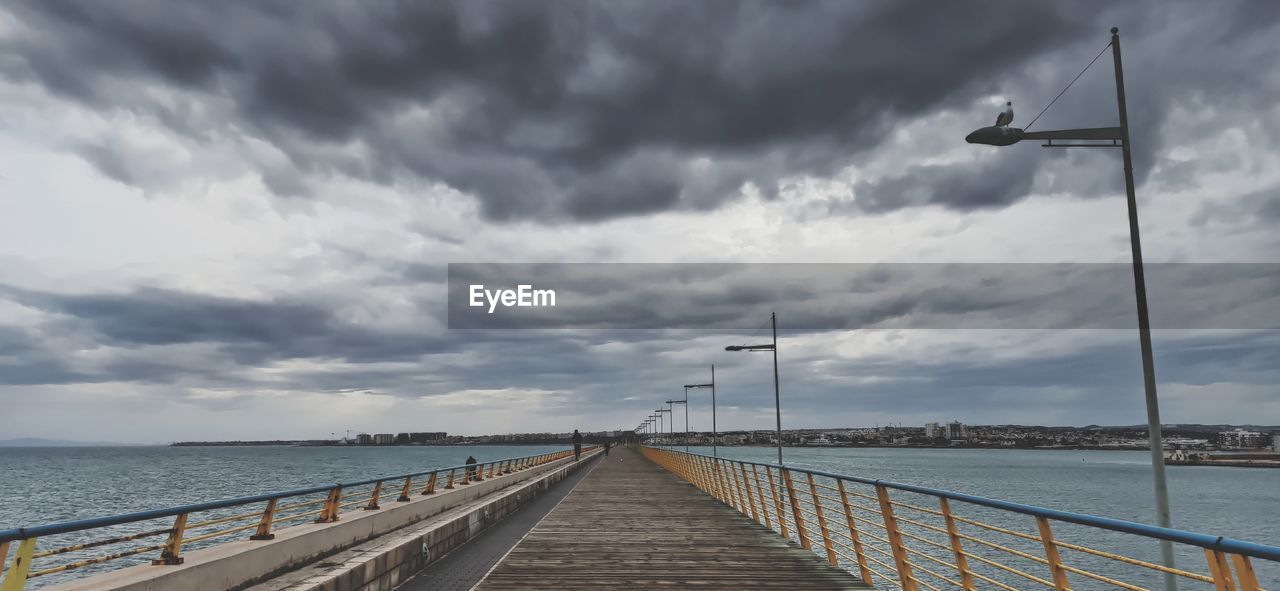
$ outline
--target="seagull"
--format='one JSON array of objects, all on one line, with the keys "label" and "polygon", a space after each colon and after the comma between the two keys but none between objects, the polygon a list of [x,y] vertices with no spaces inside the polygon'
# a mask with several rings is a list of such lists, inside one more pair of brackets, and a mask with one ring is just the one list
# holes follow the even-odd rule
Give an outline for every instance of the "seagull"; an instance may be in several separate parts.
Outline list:
[{"label": "seagull", "polygon": [[996,121],[995,126],[1007,126],[1012,122],[1014,114],[1011,101],[1006,103],[1006,107],[1004,111],[999,114]]}]

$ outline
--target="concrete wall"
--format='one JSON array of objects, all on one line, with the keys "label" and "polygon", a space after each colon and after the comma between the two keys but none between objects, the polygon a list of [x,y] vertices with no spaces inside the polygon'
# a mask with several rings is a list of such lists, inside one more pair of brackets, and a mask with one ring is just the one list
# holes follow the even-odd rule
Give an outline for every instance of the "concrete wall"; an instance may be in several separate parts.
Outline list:
[{"label": "concrete wall", "polygon": [[[53,591],[173,591],[239,589],[296,569],[372,539],[423,521],[515,485],[533,480],[575,464],[571,457],[544,465],[439,492],[429,496],[416,496],[409,502],[396,502],[393,494],[383,501],[381,510],[343,512],[337,522],[318,524],[309,523],[277,530],[275,540],[266,541],[238,540],[184,554],[184,565],[139,565],[47,588]],[[449,545],[433,538],[432,544]],[[457,532],[449,532],[449,536],[460,538]]]},{"label": "concrete wall", "polygon": [[581,462],[568,464],[531,481],[485,498],[476,503],[456,509],[418,525],[400,530],[345,551],[318,564],[270,581],[250,587],[247,591],[389,591],[429,565],[476,536],[490,526],[500,521],[574,471],[589,464],[586,458]]}]

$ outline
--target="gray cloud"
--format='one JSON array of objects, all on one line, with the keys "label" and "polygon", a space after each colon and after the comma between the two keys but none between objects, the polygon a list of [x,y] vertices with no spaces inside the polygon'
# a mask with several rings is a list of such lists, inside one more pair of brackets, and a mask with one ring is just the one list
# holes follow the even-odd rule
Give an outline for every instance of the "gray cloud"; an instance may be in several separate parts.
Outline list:
[{"label": "gray cloud", "polygon": [[[259,172],[272,190],[292,194],[335,173],[391,184],[404,174],[442,182],[478,197],[486,217],[593,220],[677,208],[712,208],[749,183],[771,196],[784,176],[831,174],[880,142],[897,121],[943,108],[968,107],[976,96],[1035,84],[1020,73],[1026,64],[1043,63],[1066,74],[1082,57],[1063,48],[1098,45],[1106,36],[1093,11],[1046,2],[977,5],[730,2],[559,3],[477,2],[373,5],[356,10],[341,4],[220,3],[175,5],[138,0],[126,6],[67,1],[16,3],[10,9],[26,28],[2,42],[14,57],[3,65],[8,78],[31,81],[97,109],[125,110],[154,118],[175,131],[201,139],[236,129],[263,138],[287,154],[291,170],[261,163]],[[954,208],[989,207],[1016,200],[1029,185],[1024,177],[994,188],[983,171],[919,171],[967,186],[946,204]],[[152,83],[207,96],[204,112],[230,99],[225,119],[138,93]],[[147,185],[100,149],[85,147],[84,156],[119,181]],[[900,182],[887,181],[871,205],[877,211],[922,204],[916,199],[893,199]],[[354,142],[368,150],[363,157],[332,149]],[[1256,28],[1271,15],[1256,13],[1236,26]],[[1136,17],[1124,12],[1106,17],[1126,23]],[[1152,108],[1157,122],[1164,108]]]},{"label": "gray cloud", "polygon": [[[1280,77],[1257,65],[1274,62],[1279,5],[1267,2],[1082,4],[1078,3],[628,2],[449,2],[372,4],[255,2],[175,3],[135,0],[114,4],[54,0],[8,2],[0,42],[0,78],[53,94],[49,114],[71,101],[114,122],[160,127],[182,136],[198,164],[187,171],[144,153],[124,131],[68,133],[64,145],[109,178],[144,189],[228,178],[223,157],[242,158],[276,195],[321,199],[317,186],[343,176],[393,187],[397,203],[439,183],[475,196],[485,221],[383,220],[416,208],[362,209],[358,194],[332,212],[299,221],[298,240],[244,250],[271,262],[269,273],[325,271],[281,289],[235,261],[226,288],[273,295],[242,299],[144,285],[204,285],[170,258],[136,254],[48,255],[35,246],[18,255],[33,271],[0,278],[30,285],[77,285],[76,265],[90,267],[124,291],[58,292],[0,287],[0,384],[26,398],[40,386],[106,384],[221,409],[244,408],[275,391],[384,393],[408,399],[506,387],[556,393],[557,410],[599,417],[652,406],[718,364],[723,404],[749,414],[772,408],[771,367],[760,358],[723,352],[751,331],[645,329],[444,331],[443,266],[433,261],[526,255],[535,260],[652,260],[643,243],[602,239],[579,226],[569,248],[524,249],[523,239],[547,240],[552,231],[513,224],[495,231],[485,222],[589,223],[670,210],[713,210],[747,189],[772,198],[796,177],[828,177],[854,167],[853,201],[828,212],[861,216],[924,206],[964,212],[1004,208],[1035,191],[1088,197],[1118,192],[1122,177],[1115,153],[963,146],[963,130],[925,130],[902,145],[892,143],[901,123],[918,117],[991,123],[982,97],[1010,96],[1024,125],[1103,44],[1113,23],[1124,30],[1138,174],[1156,191],[1196,188],[1209,174],[1239,171],[1250,159],[1231,149],[1172,158],[1161,149],[1241,126],[1252,141],[1280,137],[1274,120],[1257,120],[1277,95]],[[992,298],[970,283],[894,294],[894,275],[870,273],[822,285],[862,300],[855,316],[827,304],[822,291],[769,273],[741,280],[693,268],[676,282],[690,297],[668,317],[716,327],[756,326],[780,304],[788,350],[782,355],[785,412],[809,413],[801,423],[864,424],[859,412],[965,418],[974,408],[1051,410],[1056,400],[1035,397],[1039,389],[1070,389],[1085,402],[1073,407],[1080,422],[1141,421],[1136,342],[1113,343],[1114,331],[1086,331],[1070,349],[995,360],[983,335],[961,356],[870,355],[857,351],[796,352],[805,342],[826,346],[847,335],[813,327],[902,326],[971,314],[998,322],[1029,315],[1008,285]],[[1198,334],[1156,338],[1161,383],[1245,385],[1274,384],[1275,337]],[[1110,65],[1105,57],[1035,128],[1114,124]],[[1080,326],[1103,300],[1116,327],[1130,323],[1133,297],[1125,277],[1055,306],[1046,326]],[[776,242],[750,234],[775,220],[747,220],[736,237],[713,214],[696,219],[721,234],[715,260],[781,260]],[[1224,277],[1200,276],[1184,284],[1159,285],[1153,272],[1153,311],[1177,324],[1179,306],[1211,305]],[[576,286],[628,322],[652,321],[652,300],[671,284],[656,281],[631,295],[603,283]],[[1280,218],[1273,189],[1205,209],[1199,221],[1265,222]],[[1275,295],[1273,279],[1237,277],[1243,294]],[[857,244],[829,233],[806,238],[815,250],[826,244]],[[1167,126],[1177,107],[1195,112],[1188,126]],[[366,253],[367,225],[389,228]],[[174,192],[202,204],[227,194]],[[905,156],[886,165],[875,158],[885,146]],[[397,231],[431,233],[428,248]],[[202,399],[190,393],[203,388],[226,394]],[[662,245],[661,253],[709,252]],[[327,256],[294,255],[316,246]],[[903,260],[922,252],[904,243]],[[1150,249],[1160,261],[1161,234]]]}]

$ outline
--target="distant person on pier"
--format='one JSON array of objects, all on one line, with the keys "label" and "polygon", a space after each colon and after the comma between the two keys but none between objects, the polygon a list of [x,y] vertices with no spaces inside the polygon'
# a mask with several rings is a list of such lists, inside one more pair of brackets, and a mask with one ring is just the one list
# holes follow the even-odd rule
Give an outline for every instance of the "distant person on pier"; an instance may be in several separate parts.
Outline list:
[{"label": "distant person on pier", "polygon": [[580,458],[582,446],[582,436],[579,431],[575,429],[572,436],[572,440],[574,448],[575,460],[577,462]]},{"label": "distant person on pier", "polygon": [[605,456],[609,455],[610,448],[611,446],[611,442],[607,441],[605,441],[603,445],[604,452]]},{"label": "distant person on pier", "polygon": [[469,456],[464,463],[468,466],[466,469],[466,480],[469,481],[474,480],[476,475],[476,469],[475,464],[477,464],[477,460],[473,456]]}]

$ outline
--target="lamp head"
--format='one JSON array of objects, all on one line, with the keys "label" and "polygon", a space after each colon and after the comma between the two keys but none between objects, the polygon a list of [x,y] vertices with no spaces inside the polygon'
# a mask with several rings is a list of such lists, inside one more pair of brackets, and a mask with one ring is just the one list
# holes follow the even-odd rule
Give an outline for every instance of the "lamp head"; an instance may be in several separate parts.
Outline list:
[{"label": "lamp head", "polygon": [[1004,126],[991,126],[978,129],[972,132],[965,137],[967,143],[974,144],[978,144],[998,146],[1008,146],[1023,140],[1024,130],[1020,128],[1015,128]]}]

